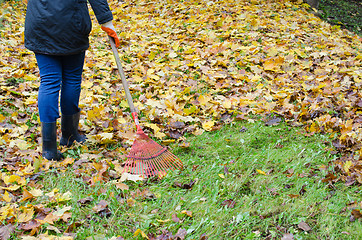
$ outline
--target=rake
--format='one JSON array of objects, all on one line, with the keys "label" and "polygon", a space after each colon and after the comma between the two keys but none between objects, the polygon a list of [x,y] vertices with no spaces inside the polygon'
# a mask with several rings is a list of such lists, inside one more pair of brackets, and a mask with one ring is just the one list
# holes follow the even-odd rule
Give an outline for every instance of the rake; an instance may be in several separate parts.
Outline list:
[{"label": "rake", "polygon": [[136,110],[133,103],[132,97],[130,93],[128,83],[126,79],[115,43],[113,38],[109,36],[109,39],[118,70],[125,91],[126,97],[131,113],[133,119],[136,126],[136,138],[127,156],[124,171],[127,172],[148,177],[157,175],[161,177],[165,174],[166,170],[170,169],[174,170],[183,168],[183,165],[179,158],[170,152],[167,148],[160,145],[148,137],[141,128]]}]

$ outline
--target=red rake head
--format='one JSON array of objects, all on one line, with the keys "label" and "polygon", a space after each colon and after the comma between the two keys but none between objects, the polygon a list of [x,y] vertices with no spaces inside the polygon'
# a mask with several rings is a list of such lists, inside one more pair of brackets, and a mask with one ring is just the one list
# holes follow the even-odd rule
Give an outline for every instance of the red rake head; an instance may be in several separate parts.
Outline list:
[{"label": "red rake head", "polygon": [[167,150],[167,148],[160,145],[155,142],[142,132],[138,132],[137,136],[129,153],[127,156],[127,159],[125,163],[125,172],[131,172],[129,173],[145,176],[163,175],[167,169],[182,169],[183,165],[181,161],[177,157]]}]

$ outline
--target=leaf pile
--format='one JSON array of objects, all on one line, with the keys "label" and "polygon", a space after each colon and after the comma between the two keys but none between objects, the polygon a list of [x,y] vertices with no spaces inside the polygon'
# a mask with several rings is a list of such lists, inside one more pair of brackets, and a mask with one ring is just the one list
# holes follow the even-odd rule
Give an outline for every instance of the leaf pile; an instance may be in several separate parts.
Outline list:
[{"label": "leaf pile", "polygon": [[[362,182],[362,152],[360,144],[362,137],[362,100],[361,40],[357,35],[326,23],[308,13],[302,1],[257,1],[253,0],[233,1],[163,1],[155,2],[138,0],[126,2],[109,1],[115,18],[114,22],[123,44],[120,50],[124,67],[136,105],[141,114],[141,123],[148,134],[166,143],[175,141],[185,145],[185,133],[198,135],[206,131],[218,130],[223,124],[236,120],[247,119],[252,115],[279,116],[293,126],[304,126],[309,133],[330,133],[334,139],[332,150],[343,154],[334,165],[342,172],[342,179],[352,184]],[[0,12],[0,137],[1,197],[0,221],[22,224],[23,231],[35,231],[41,224],[59,221],[67,222],[69,210],[65,204],[58,208],[48,209],[38,205],[17,206],[17,202],[29,202],[33,199],[42,198],[46,202],[66,202],[66,193],[43,193],[34,173],[41,171],[47,171],[52,168],[64,169],[69,166],[88,176],[85,181],[91,185],[108,180],[121,172],[120,163],[133,141],[134,133],[132,122],[120,79],[116,73],[115,64],[105,36],[92,16],[94,26],[91,35],[91,48],[87,51],[84,71],[80,106],[82,110],[81,129],[85,131],[90,141],[84,146],[66,151],[69,157],[61,163],[45,162],[40,155],[40,124],[37,112],[37,91],[39,87],[39,75],[34,55],[23,46],[24,21],[26,6],[18,1],[3,2]],[[34,215],[45,217],[34,222]],[[110,174],[109,165],[117,170]],[[230,207],[233,203],[224,203]]]}]

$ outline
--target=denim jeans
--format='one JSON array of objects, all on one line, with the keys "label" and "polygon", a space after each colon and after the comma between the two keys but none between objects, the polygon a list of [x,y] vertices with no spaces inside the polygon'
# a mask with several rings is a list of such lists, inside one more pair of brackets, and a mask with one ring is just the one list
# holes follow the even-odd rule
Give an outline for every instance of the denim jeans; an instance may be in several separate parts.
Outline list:
[{"label": "denim jeans", "polygon": [[55,56],[35,53],[40,73],[41,80],[38,95],[38,105],[40,121],[48,123],[52,122],[56,122],[56,119],[59,118],[59,92],[60,94],[60,106],[62,114],[67,115],[72,115],[79,112],[79,107],[78,107],[81,85],[82,74],[85,56],[85,51],[75,55]]}]

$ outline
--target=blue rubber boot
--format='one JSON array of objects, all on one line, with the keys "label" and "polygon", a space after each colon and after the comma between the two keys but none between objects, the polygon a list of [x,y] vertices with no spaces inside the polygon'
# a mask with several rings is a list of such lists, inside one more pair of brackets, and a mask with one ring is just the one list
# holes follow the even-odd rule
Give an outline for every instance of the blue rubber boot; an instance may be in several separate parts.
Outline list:
[{"label": "blue rubber boot", "polygon": [[42,139],[42,155],[45,159],[50,160],[60,160],[64,158],[60,151],[58,151],[57,146],[56,126],[56,122],[52,122],[50,123],[41,123]]},{"label": "blue rubber boot", "polygon": [[77,113],[72,115],[62,115],[61,120],[61,126],[62,136],[60,141],[60,145],[70,147],[73,143],[75,141],[81,143],[85,142],[87,136],[79,134],[78,129],[79,122],[80,116],[80,112]]}]

